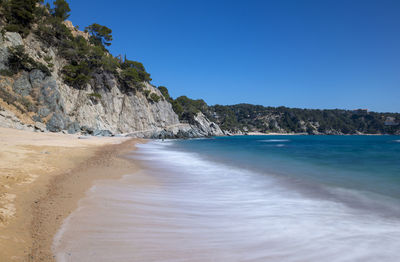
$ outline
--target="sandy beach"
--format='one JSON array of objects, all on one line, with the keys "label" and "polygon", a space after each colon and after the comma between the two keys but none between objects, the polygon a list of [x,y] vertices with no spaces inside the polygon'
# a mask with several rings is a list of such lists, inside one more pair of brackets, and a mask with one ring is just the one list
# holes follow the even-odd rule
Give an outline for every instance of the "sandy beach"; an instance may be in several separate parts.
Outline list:
[{"label": "sandy beach", "polygon": [[80,139],[75,135],[69,135],[50,133],[36,133],[4,128],[0,128],[0,254],[0,261],[54,261],[51,251],[51,245],[55,234],[62,222],[77,206],[78,201],[96,179],[117,178],[139,167],[133,162],[120,157],[134,148],[134,144],[141,141],[120,137],[91,137],[87,139]]}]

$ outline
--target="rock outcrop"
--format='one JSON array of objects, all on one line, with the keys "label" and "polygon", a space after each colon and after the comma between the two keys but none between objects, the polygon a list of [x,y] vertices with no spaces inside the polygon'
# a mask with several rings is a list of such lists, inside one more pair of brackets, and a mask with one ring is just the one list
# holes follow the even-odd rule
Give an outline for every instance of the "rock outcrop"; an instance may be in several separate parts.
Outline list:
[{"label": "rock outcrop", "polygon": [[180,123],[166,126],[162,128],[158,127],[158,128],[141,131],[138,131],[127,134],[128,136],[145,138],[146,137],[157,139],[172,138],[191,138],[202,137],[221,136],[225,135],[218,125],[210,121],[205,117],[203,113],[198,112],[194,119],[194,124]]}]

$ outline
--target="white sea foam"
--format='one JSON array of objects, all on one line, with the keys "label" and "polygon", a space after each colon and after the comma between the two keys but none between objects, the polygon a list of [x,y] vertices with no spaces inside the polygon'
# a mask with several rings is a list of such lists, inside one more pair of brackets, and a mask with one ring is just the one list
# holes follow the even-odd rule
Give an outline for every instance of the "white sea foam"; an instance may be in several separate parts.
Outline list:
[{"label": "white sea foam", "polygon": [[[323,261],[345,262],[356,261],[398,261],[400,246],[400,220],[393,218],[386,218],[364,210],[350,207],[338,201],[308,196],[296,190],[290,190],[274,177],[204,160],[198,154],[170,150],[169,145],[174,142],[157,142],[139,145],[139,150],[132,157],[141,160],[145,167],[144,174],[128,175],[119,181],[98,183],[80,203],[80,208],[70,216],[59,233],[54,245],[58,261],[243,261],[272,261],[295,262],[306,261],[310,262]],[[137,183],[134,177],[141,175],[155,179],[156,183]],[[332,194],[343,194],[339,189]]]},{"label": "white sea foam", "polygon": [[290,140],[288,139],[269,139],[265,140],[258,140],[261,142],[271,143],[282,142],[290,142]]}]

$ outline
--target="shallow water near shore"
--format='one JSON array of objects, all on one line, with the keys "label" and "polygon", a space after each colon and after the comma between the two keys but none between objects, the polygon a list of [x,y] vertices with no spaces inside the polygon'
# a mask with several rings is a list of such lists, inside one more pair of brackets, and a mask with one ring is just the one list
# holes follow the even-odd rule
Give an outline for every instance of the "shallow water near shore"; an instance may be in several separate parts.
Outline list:
[{"label": "shallow water near shore", "polygon": [[399,261],[400,239],[400,145],[398,136],[361,137],[278,136],[233,137],[179,141],[156,141],[141,145],[129,157],[141,161],[144,170],[115,181],[98,181],[80,202],[79,207],[64,223],[54,240],[54,253],[59,261],[294,261]]}]

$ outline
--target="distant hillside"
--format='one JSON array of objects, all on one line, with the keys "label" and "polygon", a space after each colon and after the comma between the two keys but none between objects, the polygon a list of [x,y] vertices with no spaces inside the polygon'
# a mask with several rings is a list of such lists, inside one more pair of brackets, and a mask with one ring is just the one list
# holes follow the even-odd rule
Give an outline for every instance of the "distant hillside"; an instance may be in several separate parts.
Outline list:
[{"label": "distant hillside", "polygon": [[328,134],[400,134],[400,114],[396,113],[382,113],[370,112],[366,110],[341,110],[339,109],[329,110],[304,109],[281,107],[266,107],[257,105],[243,104],[227,106],[216,105],[209,107],[206,115],[212,120],[219,124],[223,130],[228,130],[233,132],[246,131],[289,133]]},{"label": "distant hillside", "polygon": [[335,135],[346,134],[400,134],[400,113],[381,113],[371,112],[362,109],[356,110],[341,110],[339,109],[331,110],[304,109],[281,107],[265,107],[260,105],[242,104],[224,106],[220,105],[208,106],[203,99],[193,100],[185,96],[181,96],[171,102],[181,121],[191,122],[195,114],[200,111],[209,119],[219,125],[225,133],[239,134],[251,132],[274,133],[296,133],[319,134]]}]

